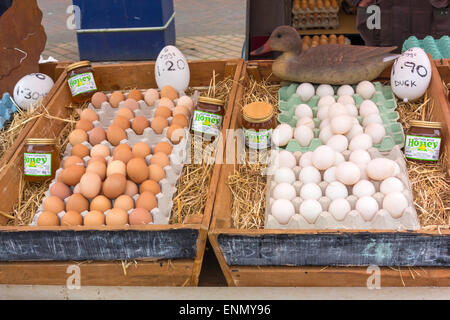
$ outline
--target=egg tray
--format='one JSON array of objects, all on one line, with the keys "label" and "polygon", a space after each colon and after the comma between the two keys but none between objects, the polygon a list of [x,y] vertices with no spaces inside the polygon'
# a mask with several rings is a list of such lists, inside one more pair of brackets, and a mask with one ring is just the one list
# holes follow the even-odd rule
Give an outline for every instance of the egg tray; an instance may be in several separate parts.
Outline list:
[{"label": "egg tray", "polygon": [[403,42],[402,51],[403,52],[413,47],[419,47],[423,49],[423,50],[431,55],[433,59],[437,60],[442,59],[450,59],[450,38],[447,34],[439,39],[435,39],[431,36],[427,36],[421,40],[414,36],[411,36]]},{"label": "egg tray", "polygon": [[[319,146],[323,144],[318,137],[320,132],[319,127],[321,121],[316,117],[318,109],[317,105],[320,97],[315,94],[309,101],[304,102],[296,92],[296,90],[299,84],[292,84],[279,89],[279,108],[280,112],[278,116],[279,123],[286,123],[295,129],[298,118],[295,115],[295,107],[300,104],[306,104],[311,107],[314,116],[313,120],[315,125],[314,132],[314,137],[309,146],[303,147],[293,138],[284,149],[293,152],[299,151],[304,152],[313,151]],[[382,152],[390,151],[396,145],[403,147],[405,139],[402,125],[398,122],[399,114],[395,110],[397,106],[395,98],[390,86],[385,86],[379,82],[374,82],[375,92],[371,100],[377,105],[386,131],[386,135],[380,143],[372,146]],[[354,93],[353,98],[358,109],[360,105],[364,100],[361,95]],[[362,123],[362,117],[358,116],[359,123]],[[336,93],[338,86],[333,86]],[[334,95],[336,101],[338,96]],[[355,89],[357,86],[351,86]]]},{"label": "egg tray", "polygon": [[0,129],[2,129],[5,123],[10,120],[12,115],[17,111],[15,104],[13,102],[12,98],[9,93],[4,93],[1,99],[0,100]]},{"label": "egg tray", "polygon": [[[266,196],[265,229],[368,229],[399,230],[420,230],[420,225],[414,205],[412,192],[407,173],[406,164],[400,148],[396,147],[389,153],[382,153],[374,148],[368,150],[372,159],[383,157],[393,160],[400,166],[400,172],[397,176],[403,183],[405,187],[403,193],[408,201],[408,206],[404,211],[402,216],[397,219],[393,218],[387,211],[380,209],[371,220],[366,222],[355,208],[357,197],[352,195],[352,187],[347,186],[348,191],[350,196],[346,198],[349,202],[352,209],[342,221],[336,220],[333,215],[327,211],[330,199],[323,197],[319,200],[323,210],[314,223],[310,223],[300,214],[299,209],[301,202],[295,205],[295,215],[284,225],[279,223],[271,214],[271,206],[273,199],[271,195],[276,183],[269,176]],[[375,182],[370,180],[374,185],[377,193],[373,196],[377,201],[380,208],[382,208],[383,194],[379,191],[380,182]],[[323,181],[320,185],[323,195],[328,182]],[[296,186],[297,197],[300,197],[300,193],[301,183]],[[350,152],[343,152],[344,158],[348,160]],[[295,170],[293,171],[299,171],[300,167]],[[299,175],[296,175],[297,180]]]},{"label": "egg tray", "polygon": [[326,18],[327,20],[320,18],[313,18],[313,22],[309,21],[305,18],[308,21],[305,23],[301,23],[301,19],[294,17],[293,18],[292,26],[297,29],[305,30],[306,29],[312,29],[321,28],[330,29],[334,29],[338,28],[339,24],[339,19],[336,15],[334,24],[332,19],[328,18]]},{"label": "egg tray", "polygon": [[[338,16],[339,8],[333,8],[331,7],[327,9],[323,8],[319,9],[319,8],[310,9],[309,7],[305,9],[292,9],[292,26],[297,29],[325,28],[337,28],[339,25],[339,18]],[[325,13],[326,17],[319,16],[315,17],[312,15],[317,14],[322,14]],[[331,20],[335,17],[336,21],[334,24]],[[306,23],[301,23],[302,19],[306,19]],[[312,17],[313,22],[309,21]],[[309,14],[309,17],[305,16]]]}]

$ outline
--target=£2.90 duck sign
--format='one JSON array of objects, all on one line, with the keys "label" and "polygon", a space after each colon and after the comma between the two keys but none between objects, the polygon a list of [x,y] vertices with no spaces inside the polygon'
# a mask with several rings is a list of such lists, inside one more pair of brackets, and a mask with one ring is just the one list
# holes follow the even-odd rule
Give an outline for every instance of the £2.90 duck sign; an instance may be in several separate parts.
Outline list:
[{"label": "\u00a32.90 duck sign", "polygon": [[405,102],[416,100],[423,96],[430,83],[432,70],[430,61],[427,55],[423,49],[417,47],[413,47],[402,53],[402,54],[395,62],[392,68],[391,75],[391,86],[394,94]]},{"label": "\u00a32.90 duck sign", "polygon": [[190,73],[189,66],[185,57],[175,46],[169,45],[162,49],[157,58],[155,65],[155,78],[159,89],[167,85],[171,86],[180,92],[184,92],[188,87],[190,79]]}]

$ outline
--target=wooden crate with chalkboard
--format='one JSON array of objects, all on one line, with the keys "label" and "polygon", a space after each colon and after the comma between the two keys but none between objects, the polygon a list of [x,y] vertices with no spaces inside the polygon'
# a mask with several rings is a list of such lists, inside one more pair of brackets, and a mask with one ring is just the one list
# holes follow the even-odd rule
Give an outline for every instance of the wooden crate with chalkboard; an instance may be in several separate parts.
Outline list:
[{"label": "wooden crate with chalkboard", "polygon": [[[10,226],[5,216],[0,216],[0,284],[65,285],[67,279],[73,271],[70,266],[75,265],[80,268],[81,285],[181,286],[194,286],[198,283],[212,211],[221,164],[214,164],[208,189],[206,204],[202,215],[189,216],[181,223],[162,225],[154,224],[150,225],[117,227],[107,226],[93,228],[81,226],[75,227],[62,226],[56,227]],[[19,171],[23,165],[21,154],[25,138],[30,137],[57,137],[66,124],[56,118],[68,118],[69,109],[65,107],[71,105],[71,94],[65,79],[66,75],[64,68],[60,67],[55,72],[60,75],[54,94],[47,102],[46,109],[53,118],[41,117],[31,127],[13,146],[10,159],[0,173],[0,212],[11,212],[19,198],[19,187],[22,177]],[[93,65],[96,82],[101,92],[134,88],[144,89],[157,87],[154,75],[155,62]],[[208,88],[215,70],[216,82],[229,77],[237,83],[243,66],[243,59],[190,61],[190,86]],[[233,85],[229,93],[227,109],[223,123],[223,131],[227,128],[230,122],[234,98],[237,90],[237,85]]]},{"label": "wooden crate with chalkboard", "polygon": [[[229,187],[229,176],[233,175],[237,165],[225,163],[222,167],[217,194],[219,195],[215,203],[209,234],[209,239],[229,286],[365,286],[370,276],[379,270],[381,274],[381,286],[450,286],[450,232],[449,228],[423,229],[418,231],[360,230],[316,230],[274,229],[270,230],[262,228],[248,229],[236,228],[233,223],[232,208],[233,196]],[[272,60],[247,62],[242,74],[243,85],[238,88],[230,129],[240,128],[240,112],[251,76],[256,80],[265,80],[273,84],[281,82],[272,73]],[[450,151],[450,116],[448,104],[439,74],[433,62],[433,74],[428,91],[428,96],[434,106],[432,120],[444,122],[443,132],[446,151]],[[377,80],[388,81],[390,77],[390,70],[385,70]],[[228,139],[226,150],[235,148],[228,146]],[[448,157],[445,162],[450,169]]]}]

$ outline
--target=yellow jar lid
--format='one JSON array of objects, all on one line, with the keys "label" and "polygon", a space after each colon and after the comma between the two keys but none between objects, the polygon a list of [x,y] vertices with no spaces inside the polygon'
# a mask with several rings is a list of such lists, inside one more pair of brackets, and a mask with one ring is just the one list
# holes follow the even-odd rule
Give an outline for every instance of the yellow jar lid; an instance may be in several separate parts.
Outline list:
[{"label": "yellow jar lid", "polygon": [[66,67],[66,71],[69,72],[80,67],[82,67],[91,66],[91,62],[86,60],[84,61],[82,61],[71,64],[70,65]]},{"label": "yellow jar lid", "polygon": [[25,140],[26,145],[27,144],[36,145],[55,145],[56,143],[56,139],[46,138],[29,138]]},{"label": "yellow jar lid", "polygon": [[270,104],[266,102],[262,102],[258,101],[245,105],[242,110],[244,119],[249,122],[256,123],[266,122],[272,118],[274,113],[274,107]]},{"label": "yellow jar lid", "polygon": [[419,120],[410,120],[409,122],[411,126],[427,128],[439,128],[439,129],[443,127],[442,123],[440,122],[423,121]]},{"label": "yellow jar lid", "polygon": [[198,102],[223,106],[225,103],[225,101],[220,99],[211,98],[209,97],[201,96],[198,98]]}]

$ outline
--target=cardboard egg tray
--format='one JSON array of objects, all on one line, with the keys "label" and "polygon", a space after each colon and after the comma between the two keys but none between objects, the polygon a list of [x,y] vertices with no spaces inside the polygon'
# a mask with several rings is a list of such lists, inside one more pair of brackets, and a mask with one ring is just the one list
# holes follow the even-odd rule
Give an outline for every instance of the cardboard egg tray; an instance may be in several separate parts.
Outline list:
[{"label": "cardboard egg tray", "polygon": [[[313,120],[315,124],[314,133],[314,137],[309,146],[303,147],[294,139],[291,139],[285,149],[293,152],[298,151],[303,152],[312,151],[322,144],[319,138],[319,127],[321,120],[316,117],[318,109],[317,105],[320,97],[316,95],[311,98],[308,102],[304,102],[296,92],[296,90],[299,84],[292,84],[279,89],[279,108],[280,112],[278,116],[279,123],[286,123],[295,128],[298,119],[295,115],[295,107],[300,104],[306,104],[311,107],[314,116]],[[405,136],[401,124],[397,121],[400,115],[395,110],[397,106],[396,101],[390,86],[384,86],[379,82],[373,82],[376,91],[371,99],[378,107],[386,131],[386,135],[383,139],[380,144],[375,144],[372,146],[382,152],[390,151],[396,145],[403,147]],[[353,98],[358,109],[360,105],[364,100],[361,95],[354,93]],[[362,117],[358,115],[357,117],[360,123],[362,122]],[[335,93],[338,87],[334,85]],[[336,94],[335,99],[339,97]],[[353,86],[354,90],[357,87]]]},{"label": "cardboard egg tray", "polygon": [[413,47],[419,47],[431,55],[433,59],[437,60],[442,59],[450,59],[450,37],[447,35],[442,37],[439,39],[435,39],[431,36],[427,36],[421,40],[414,36],[410,36],[403,44],[402,48],[402,52],[403,52]]},{"label": "cardboard egg tray", "polygon": [[15,106],[9,93],[4,93],[1,99],[0,100],[0,129],[3,128],[4,123],[10,120],[12,114],[16,112],[17,110]]},{"label": "cardboard egg tray", "polygon": [[[169,155],[170,165],[163,167],[166,177],[159,182],[162,191],[156,195],[158,206],[151,211],[153,222],[149,224],[168,224],[173,203],[172,200],[177,190],[175,186],[182,172],[182,170],[187,158],[186,150],[190,150],[189,146],[190,138],[188,128],[185,128],[186,138],[182,139],[179,143],[174,146],[166,136],[167,127],[163,130],[162,134],[155,133],[151,127],[144,129],[143,135],[137,135],[132,128],[126,129],[127,139],[122,140],[119,144],[127,144],[132,148],[137,142],[144,142],[152,148],[158,143],[164,141],[169,142],[173,147],[172,153]],[[94,127],[108,128],[111,124],[117,112],[121,107],[122,101],[117,108],[112,108],[109,102],[103,102],[100,109],[95,109],[91,103],[88,107],[93,110],[99,115],[99,120],[93,122]],[[158,99],[153,106],[149,106],[142,100],[138,102],[140,108],[134,111],[135,116],[143,115],[152,120],[155,110],[158,106]],[[112,159],[112,155],[115,147],[111,145],[109,141],[105,140],[100,143],[110,148],[110,156],[106,157],[107,162]],[[61,165],[71,155],[72,145],[68,143],[65,150]],[[34,217],[31,225],[36,226],[38,218],[43,211],[43,204],[41,204],[37,211],[38,212]],[[55,179],[51,182],[50,187],[57,181],[59,173],[64,169],[60,168],[56,172]],[[83,160],[85,167],[91,158],[90,156],[85,156]],[[148,166],[153,155],[149,154],[145,159]],[[87,141],[82,143],[90,150],[93,146]],[[199,93],[196,92],[192,98],[195,104]],[[48,189],[44,195],[43,203],[50,194]],[[63,211],[57,214],[60,220],[66,212]],[[140,194],[136,194],[133,198],[135,202]],[[85,211],[80,214],[84,217],[89,211]],[[170,126],[172,117],[168,118]],[[71,189],[73,193],[74,187],[72,185]],[[105,216],[109,211],[105,211]],[[68,198],[63,201],[66,203]],[[111,94],[107,94],[108,98]],[[130,214],[132,210],[127,213]]]},{"label": "cardboard egg tray", "polygon": [[[265,229],[374,229],[397,230],[420,230],[420,225],[414,205],[412,192],[407,173],[406,164],[400,148],[396,147],[389,153],[380,153],[377,149],[373,148],[368,150],[372,158],[384,157],[395,161],[400,166],[400,172],[396,177],[402,181],[405,187],[403,193],[408,201],[409,205],[404,211],[402,216],[397,219],[393,218],[386,210],[381,210],[384,196],[379,190],[380,182],[376,182],[369,180],[375,185],[376,192],[373,196],[378,203],[380,209],[370,221],[365,221],[355,208],[357,197],[352,195],[352,186],[346,186],[350,195],[346,198],[349,202],[352,209],[342,221],[336,220],[334,216],[327,211],[331,200],[323,196],[318,200],[322,207],[322,212],[317,218],[314,223],[310,223],[300,214],[299,210],[302,200],[300,197],[301,182],[297,180],[293,183],[298,197],[293,202],[295,209],[295,215],[291,218],[287,224],[280,224],[271,214],[271,205],[274,200],[271,196],[276,183],[269,177],[266,198],[265,225]],[[327,182],[323,181],[319,185],[324,195]],[[344,158],[348,160],[350,152],[343,152]],[[296,177],[298,180],[298,173],[301,167],[295,167]],[[296,156],[299,158],[300,152]]]},{"label": "cardboard egg tray", "polygon": [[339,25],[339,16],[338,18],[339,7],[335,8],[331,7],[327,8],[316,8],[310,9],[308,6],[305,10],[300,8],[296,9],[292,8],[292,27],[299,29],[324,28],[337,28]]}]

